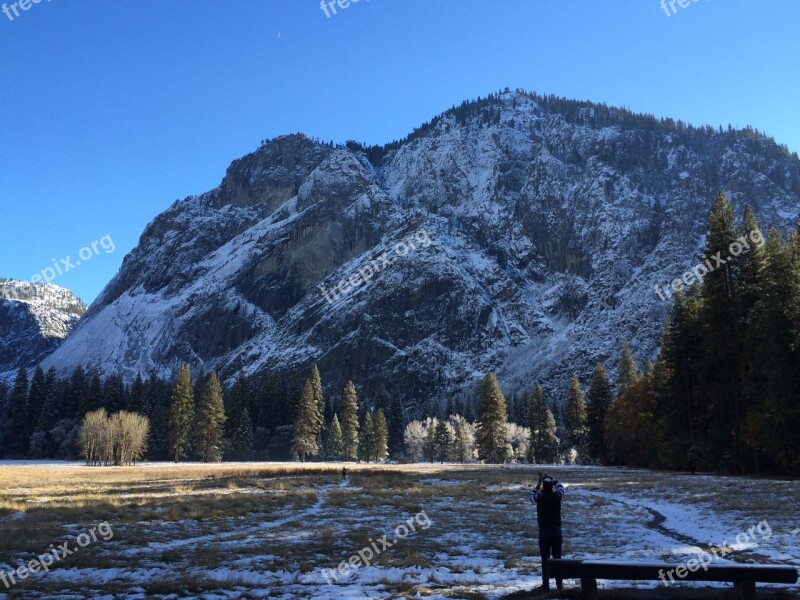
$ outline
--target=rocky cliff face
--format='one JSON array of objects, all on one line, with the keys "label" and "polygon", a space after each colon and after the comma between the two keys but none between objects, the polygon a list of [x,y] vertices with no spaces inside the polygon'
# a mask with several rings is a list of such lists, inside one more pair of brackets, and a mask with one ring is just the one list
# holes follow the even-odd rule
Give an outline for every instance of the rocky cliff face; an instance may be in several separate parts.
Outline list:
[{"label": "rocky cliff face", "polygon": [[509,92],[450,110],[402,141],[384,148],[332,147],[298,135],[276,138],[230,166],[218,189],[176,203],[147,227],[138,245],[67,341],[44,362],[66,372],[80,365],[102,372],[173,374],[180,360],[230,379],[239,371],[304,367],[316,360],[332,390],[351,377],[369,393],[384,382],[412,402],[430,398],[448,399],[470,390],[483,371],[494,369],[508,390],[529,388],[536,380],[560,392],[573,370],[587,377],[595,360],[615,361],[622,341],[629,338],[639,359],[654,355],[667,305],[656,296],[653,286],[667,284],[698,262],[709,207],[718,189],[726,191],[739,211],[752,204],[764,226],[793,227],[800,207],[800,161],[771,140],[751,131],[721,131],[687,126],[592,104]]},{"label": "rocky cliff face", "polygon": [[64,341],[86,309],[85,305],[68,290],[51,284],[33,284],[19,281],[0,279],[0,378],[5,379],[12,377],[19,367],[28,368],[34,367]]}]

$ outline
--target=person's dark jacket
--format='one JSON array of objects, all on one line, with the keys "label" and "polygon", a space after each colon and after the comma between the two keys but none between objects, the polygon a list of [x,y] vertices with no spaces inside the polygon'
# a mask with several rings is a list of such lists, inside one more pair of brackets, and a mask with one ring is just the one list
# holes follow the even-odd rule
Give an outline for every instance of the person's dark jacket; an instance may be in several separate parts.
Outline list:
[{"label": "person's dark jacket", "polygon": [[541,490],[537,488],[531,491],[529,500],[537,505],[537,518],[539,529],[556,528],[561,527],[561,501],[564,495],[564,488],[562,484],[555,480],[552,490]]}]

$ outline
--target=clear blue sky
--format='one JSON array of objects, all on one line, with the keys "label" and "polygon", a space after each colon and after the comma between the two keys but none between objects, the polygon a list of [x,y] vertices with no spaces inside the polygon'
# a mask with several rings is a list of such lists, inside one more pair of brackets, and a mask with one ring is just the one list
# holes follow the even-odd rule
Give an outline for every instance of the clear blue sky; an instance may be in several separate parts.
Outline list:
[{"label": "clear blue sky", "polygon": [[90,303],[117,270],[148,222],[175,200],[216,187],[230,162],[257,147],[262,139],[296,131],[339,142],[353,139],[375,144],[394,140],[454,104],[508,87],[610,103],[698,124],[753,126],[770,134],[793,151],[800,151],[800,3],[796,0],[700,0],[668,17],[656,0],[362,0],[326,18],[317,0],[42,0],[12,20],[0,12],[0,276],[26,279],[69,254],[73,263],[79,249],[108,234],[117,250],[100,254],[54,280]]}]

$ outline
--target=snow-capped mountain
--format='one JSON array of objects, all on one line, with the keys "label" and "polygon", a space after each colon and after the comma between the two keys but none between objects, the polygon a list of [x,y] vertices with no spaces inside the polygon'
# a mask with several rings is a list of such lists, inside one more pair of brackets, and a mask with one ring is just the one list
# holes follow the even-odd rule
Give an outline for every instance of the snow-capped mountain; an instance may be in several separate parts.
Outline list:
[{"label": "snow-capped mountain", "polygon": [[86,306],[68,290],[52,284],[40,284],[4,279],[0,279],[0,378],[9,378],[19,367],[30,368],[34,367],[62,343],[86,310]]},{"label": "snow-capped mountain", "polygon": [[698,128],[595,104],[510,91],[449,110],[402,141],[382,148],[334,147],[297,135],[276,138],[231,164],[218,189],[175,203],[145,229],[139,244],[66,341],[43,364],[67,372],[80,365],[99,372],[173,374],[181,360],[196,369],[217,370],[228,382],[239,371],[304,367],[317,360],[326,384],[335,391],[350,377],[369,395],[383,382],[412,402],[435,397],[444,400],[471,388],[482,373],[493,368],[508,391],[530,388],[537,380],[560,393],[573,370],[586,378],[596,360],[615,362],[623,339],[629,339],[639,359],[654,355],[667,305],[655,295],[654,285],[666,285],[698,262],[709,208],[718,190],[726,191],[740,215],[746,203],[754,207],[764,230],[771,224],[785,230],[795,225],[800,204],[800,159],[753,130]]}]

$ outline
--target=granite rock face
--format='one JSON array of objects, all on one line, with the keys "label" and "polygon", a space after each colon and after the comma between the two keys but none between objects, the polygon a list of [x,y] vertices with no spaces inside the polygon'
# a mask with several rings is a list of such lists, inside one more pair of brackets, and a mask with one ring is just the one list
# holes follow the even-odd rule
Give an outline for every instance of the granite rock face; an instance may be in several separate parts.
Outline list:
[{"label": "granite rock face", "polygon": [[52,284],[35,284],[19,281],[0,279],[0,379],[11,379],[19,368],[33,368],[56,349],[68,335],[86,309],[85,305],[68,290]]},{"label": "granite rock face", "polygon": [[755,132],[696,128],[603,106],[510,91],[445,112],[401,142],[383,148],[333,147],[296,134],[271,140],[251,154],[232,163],[218,189],[176,203],[148,226],[137,246],[67,340],[43,364],[68,372],[80,365],[92,371],[172,375],[183,360],[198,371],[215,369],[229,383],[237,372],[304,367],[317,360],[328,390],[338,392],[349,377],[369,396],[383,383],[415,406],[425,401],[469,397],[480,374],[494,369],[507,391],[529,389],[537,380],[560,396],[573,371],[587,378],[595,361],[615,362],[623,340],[629,339],[639,360],[655,355],[667,305],[655,295],[654,285],[666,285],[699,261],[708,211],[718,190],[726,191],[740,215],[746,203],[754,208],[765,232],[769,224],[787,230],[795,225],[800,204],[800,160],[770,139]]}]

